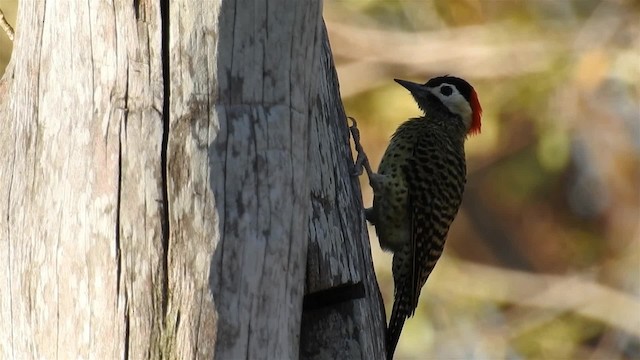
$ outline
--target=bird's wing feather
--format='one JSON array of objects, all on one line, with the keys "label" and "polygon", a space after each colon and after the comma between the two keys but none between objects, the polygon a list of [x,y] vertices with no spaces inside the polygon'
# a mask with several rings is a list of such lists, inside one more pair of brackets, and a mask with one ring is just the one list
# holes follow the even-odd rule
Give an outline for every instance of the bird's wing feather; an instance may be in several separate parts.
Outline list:
[{"label": "bird's wing feather", "polygon": [[[418,229],[417,222],[420,217],[420,215],[417,210],[416,206],[411,206],[410,210],[411,212],[411,237],[412,259],[411,263],[412,269],[410,298],[411,300],[411,315],[413,315],[417,306],[418,299],[420,290],[419,277],[418,270],[419,272],[418,253],[419,234],[417,234]],[[411,200],[410,203],[414,203]]]},{"label": "bird's wing feather", "polygon": [[[415,148],[414,155],[409,159],[405,172],[405,176],[407,180],[409,196],[408,201],[408,213],[410,217],[410,254],[411,274],[409,292],[411,315],[414,315],[421,289],[424,283],[420,273],[421,269],[425,266],[424,259],[429,250],[429,236],[430,226],[429,222],[430,214],[430,205],[429,190],[423,187],[430,182],[423,178],[428,175],[429,171],[425,171],[424,166],[415,155]],[[424,177],[420,180],[416,177]]]},{"label": "bird's wing feather", "polygon": [[415,313],[415,309],[417,304],[419,290],[418,289],[418,278],[419,265],[417,261],[417,247],[418,241],[416,234],[417,225],[416,223],[418,215],[415,207],[413,203],[414,201],[412,197],[409,197],[409,209],[411,218],[410,223],[411,261],[410,295],[411,316]]},{"label": "bird's wing feather", "polygon": [[[411,243],[412,255],[411,304],[413,315],[422,288],[442,253],[450,224],[454,219],[460,205],[464,188],[466,173],[464,154],[458,154],[449,142],[441,141],[436,137],[421,136],[414,146],[412,157],[408,160],[404,175],[406,177],[409,194],[409,213],[411,217]],[[432,155],[437,153],[439,158],[446,161],[434,161]]]},{"label": "bird's wing feather", "polygon": [[411,218],[410,222],[411,250],[411,284],[410,282],[411,315],[413,315],[417,306],[419,296],[424,282],[421,278],[420,272],[425,265],[423,260],[428,253],[429,249],[429,225],[428,221],[430,212],[429,199],[423,194],[419,195],[415,191],[409,200],[409,210]]},{"label": "bird's wing feather", "polygon": [[404,174],[407,182],[409,196],[408,207],[408,213],[410,217],[411,268],[410,299],[411,315],[414,314],[422,287],[440,255],[444,244],[444,239],[437,239],[435,222],[438,217],[435,213],[434,202],[442,194],[444,189],[440,189],[444,175],[441,169],[429,159],[428,155],[438,150],[432,138],[422,137],[415,143],[412,156],[408,159]]}]

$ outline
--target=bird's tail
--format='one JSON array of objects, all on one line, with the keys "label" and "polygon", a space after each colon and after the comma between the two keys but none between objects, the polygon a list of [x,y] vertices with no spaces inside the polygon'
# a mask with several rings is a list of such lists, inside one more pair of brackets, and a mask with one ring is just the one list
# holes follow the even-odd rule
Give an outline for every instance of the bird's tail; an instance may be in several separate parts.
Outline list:
[{"label": "bird's tail", "polygon": [[410,313],[407,308],[405,299],[401,295],[395,299],[386,335],[386,344],[387,360],[392,360],[405,321]]}]

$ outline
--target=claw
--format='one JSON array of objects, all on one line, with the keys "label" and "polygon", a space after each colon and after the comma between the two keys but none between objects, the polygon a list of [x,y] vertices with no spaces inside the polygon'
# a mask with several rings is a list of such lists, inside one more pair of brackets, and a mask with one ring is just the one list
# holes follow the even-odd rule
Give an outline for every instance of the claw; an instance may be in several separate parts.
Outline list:
[{"label": "claw", "polygon": [[359,160],[357,159],[353,166],[353,167],[350,173],[351,176],[358,177],[362,175],[364,171],[363,168],[362,163],[357,161]]},{"label": "claw", "polygon": [[351,135],[353,139],[357,155],[352,172],[351,171],[352,176],[360,176],[363,172],[363,167],[367,172],[368,176],[371,180],[371,175],[373,172],[371,169],[368,159],[360,142],[360,135],[356,119],[352,117],[347,117],[353,124],[349,128]]}]

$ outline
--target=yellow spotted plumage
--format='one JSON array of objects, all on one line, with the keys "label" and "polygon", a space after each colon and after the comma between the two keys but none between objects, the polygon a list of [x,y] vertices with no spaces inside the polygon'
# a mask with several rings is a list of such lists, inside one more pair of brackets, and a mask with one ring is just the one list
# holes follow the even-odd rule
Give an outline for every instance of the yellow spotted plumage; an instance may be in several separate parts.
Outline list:
[{"label": "yellow spotted plumage", "polygon": [[465,80],[449,76],[433,78],[423,85],[397,80],[402,85],[409,89],[420,107],[424,112],[424,116],[410,119],[401,125],[393,135],[376,174],[369,174],[374,193],[373,207],[366,210],[367,219],[374,225],[382,248],[393,252],[394,303],[387,333],[387,358],[392,359],[405,319],[415,312],[421,290],[442,253],[449,228],[456,215],[461,204],[466,178],[464,143],[468,134],[479,132],[481,110],[475,91]]}]

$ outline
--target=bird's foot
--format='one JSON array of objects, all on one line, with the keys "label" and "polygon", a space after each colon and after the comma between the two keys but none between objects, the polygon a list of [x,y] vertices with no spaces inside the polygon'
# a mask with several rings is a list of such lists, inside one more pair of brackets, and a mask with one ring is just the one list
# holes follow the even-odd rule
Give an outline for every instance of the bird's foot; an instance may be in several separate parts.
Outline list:
[{"label": "bird's foot", "polygon": [[352,116],[347,118],[353,123],[349,128],[352,137],[354,141],[354,145],[357,153],[357,156],[353,168],[351,172],[352,176],[358,176],[362,175],[364,169],[367,173],[369,178],[371,179],[372,171],[369,163],[368,158],[360,142],[360,135],[356,120]]},{"label": "bird's foot", "polygon": [[369,221],[372,225],[376,225],[377,220],[375,211],[373,207],[369,207],[371,208],[365,208],[364,213],[365,211],[365,219]]},{"label": "bird's foot", "polygon": [[388,177],[384,175],[377,173],[370,173],[368,174],[369,178],[369,183],[373,190],[375,194],[383,192],[385,187],[388,183]]}]

